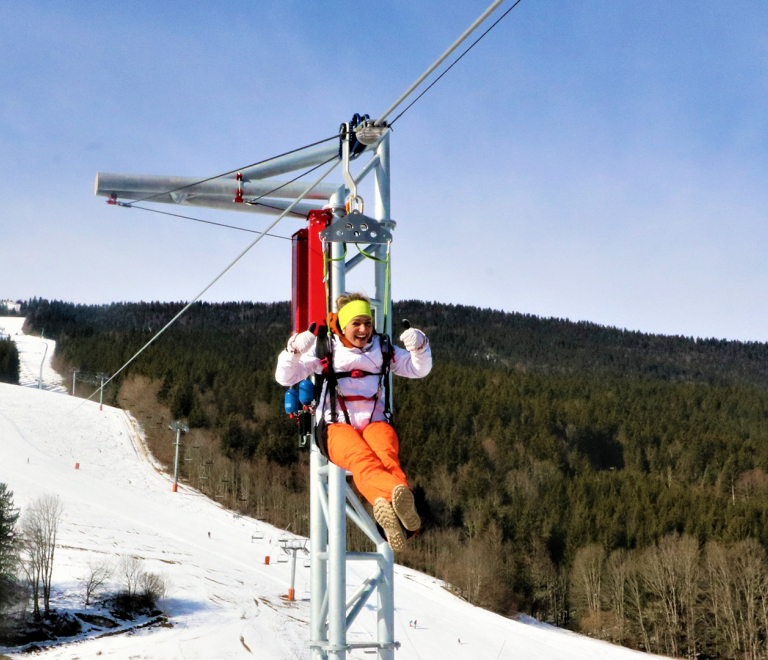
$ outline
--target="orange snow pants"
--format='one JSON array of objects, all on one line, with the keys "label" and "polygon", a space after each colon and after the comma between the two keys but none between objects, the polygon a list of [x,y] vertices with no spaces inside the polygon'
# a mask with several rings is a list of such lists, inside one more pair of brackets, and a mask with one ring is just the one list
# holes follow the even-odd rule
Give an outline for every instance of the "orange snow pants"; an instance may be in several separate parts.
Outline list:
[{"label": "orange snow pants", "polygon": [[332,463],[352,472],[354,482],[361,494],[372,504],[381,497],[391,502],[394,487],[401,484],[407,485],[406,477],[400,466],[398,455],[399,441],[396,433],[390,424],[383,422],[373,422],[364,428],[361,433],[348,424],[338,423],[330,424],[327,429],[328,447],[329,456]]}]

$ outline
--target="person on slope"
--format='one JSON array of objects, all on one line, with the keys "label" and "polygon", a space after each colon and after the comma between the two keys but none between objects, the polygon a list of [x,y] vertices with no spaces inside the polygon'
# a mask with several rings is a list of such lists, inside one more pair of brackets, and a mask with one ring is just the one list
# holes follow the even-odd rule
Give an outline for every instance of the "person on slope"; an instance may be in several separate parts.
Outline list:
[{"label": "person on slope", "polygon": [[[339,297],[337,304],[338,314],[329,315],[333,371],[339,375],[335,406],[337,413],[335,421],[327,386],[320,413],[327,424],[327,447],[330,461],[351,472],[357,489],[373,506],[375,519],[384,530],[390,545],[395,552],[405,548],[405,538],[400,523],[409,531],[418,531],[421,522],[398,457],[399,440],[385,413],[382,370],[384,360],[380,337],[374,334],[370,301],[364,294],[355,293]],[[286,349],[279,356],[275,379],[283,386],[291,386],[315,374],[322,374],[325,366],[317,356],[317,339],[311,330],[291,336]],[[423,378],[431,372],[432,360],[428,339],[420,330],[408,328],[399,336],[407,350],[394,346],[389,367],[394,374],[410,378]]]}]

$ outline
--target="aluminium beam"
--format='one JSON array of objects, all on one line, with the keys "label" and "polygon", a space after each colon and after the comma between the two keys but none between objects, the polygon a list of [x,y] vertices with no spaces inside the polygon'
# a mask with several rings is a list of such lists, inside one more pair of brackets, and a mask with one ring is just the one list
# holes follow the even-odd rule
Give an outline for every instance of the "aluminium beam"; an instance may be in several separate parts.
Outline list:
[{"label": "aluminium beam", "polygon": [[[317,146],[274,158],[252,167],[243,169],[241,172],[245,179],[264,179],[306,168],[320,165],[335,157],[339,156],[339,142],[337,138],[326,143]],[[366,147],[362,153],[375,151],[380,141]]]},{"label": "aluminium beam", "polygon": [[[292,202],[268,198],[264,198],[253,204],[243,203],[236,203],[233,199],[214,196],[187,194],[179,192],[155,197],[150,201],[154,203],[171,204],[221,210],[272,215],[278,215],[290,206]],[[304,203],[300,202],[293,207],[287,216],[305,219],[311,210],[323,209],[324,204],[318,202]],[[134,200],[141,197],[133,191],[119,191],[113,194],[116,199]]]},{"label": "aluminium beam", "polygon": [[[98,196],[110,197],[114,193],[129,191],[137,195],[135,200],[158,194],[168,195],[168,191],[176,191],[180,194],[203,194],[207,196],[222,196],[234,199],[240,189],[246,199],[268,194],[270,198],[296,199],[306,191],[307,184],[303,182],[287,182],[275,180],[264,181],[260,180],[238,182],[233,175],[199,183],[200,178],[188,177],[148,175],[133,175],[109,173],[97,173],[94,192]],[[338,184],[320,183],[306,195],[304,199],[327,200],[338,190]],[[153,196],[149,201],[156,201]]]}]

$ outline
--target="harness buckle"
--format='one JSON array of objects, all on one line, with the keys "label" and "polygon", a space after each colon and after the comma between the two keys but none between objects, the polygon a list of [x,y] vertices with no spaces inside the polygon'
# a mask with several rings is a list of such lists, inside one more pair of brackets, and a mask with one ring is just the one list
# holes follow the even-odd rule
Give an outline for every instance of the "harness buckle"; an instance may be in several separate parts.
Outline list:
[{"label": "harness buckle", "polygon": [[350,377],[353,378],[357,379],[362,378],[366,376],[366,374],[364,371],[357,369],[350,371]]}]

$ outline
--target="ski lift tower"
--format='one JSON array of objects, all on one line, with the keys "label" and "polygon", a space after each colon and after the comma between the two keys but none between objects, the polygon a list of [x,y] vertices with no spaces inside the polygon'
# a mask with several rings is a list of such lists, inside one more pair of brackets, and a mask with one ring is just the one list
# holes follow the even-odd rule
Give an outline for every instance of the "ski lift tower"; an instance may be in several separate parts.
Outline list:
[{"label": "ski lift tower", "polygon": [[[293,271],[292,326],[295,331],[304,331],[313,321],[319,324],[326,320],[326,301],[334,308],[336,298],[345,292],[345,274],[367,261],[373,265],[375,290],[372,305],[376,332],[391,334],[391,294],[389,284],[389,257],[394,224],[390,217],[390,177],[389,130],[386,124],[357,116],[341,127],[340,140],[288,154],[223,177],[204,181],[189,177],[101,174],[96,175],[96,195],[108,197],[108,203],[131,206],[127,199],[277,215],[288,209],[291,216],[308,219],[307,226],[293,235]],[[348,651],[362,648],[375,650],[379,660],[392,660],[399,643],[394,640],[394,556],[390,547],[348,484],[346,471],[328,462],[312,441],[310,481],[311,597],[310,644],[312,660],[345,660]],[[331,162],[335,157],[342,161],[345,185],[320,183],[310,190],[300,182],[285,183],[273,177]],[[374,642],[348,643],[346,632],[376,591],[377,634]],[[375,552],[349,553],[346,548],[347,517],[375,544]],[[357,185],[372,173],[374,180],[374,216],[364,216],[362,199],[357,195]],[[347,584],[347,562],[370,565],[370,576],[357,586]],[[354,177],[350,172],[349,163],[363,154],[370,157]],[[360,253],[347,259],[346,246],[350,244],[364,245]]]}]

